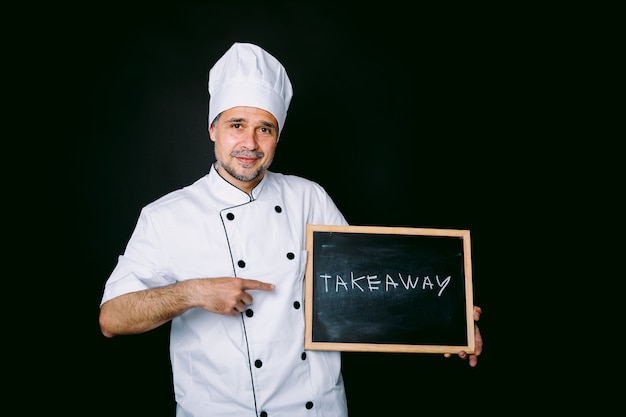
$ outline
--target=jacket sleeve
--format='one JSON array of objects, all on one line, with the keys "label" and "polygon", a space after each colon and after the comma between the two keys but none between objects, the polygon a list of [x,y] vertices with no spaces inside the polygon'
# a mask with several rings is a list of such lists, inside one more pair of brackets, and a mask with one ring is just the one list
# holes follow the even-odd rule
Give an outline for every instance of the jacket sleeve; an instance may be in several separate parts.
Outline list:
[{"label": "jacket sleeve", "polygon": [[109,299],[128,293],[170,284],[176,281],[162,271],[160,260],[164,259],[160,244],[162,238],[158,226],[152,217],[149,209],[144,208],[141,212],[134,230],[123,254],[118,257],[117,263],[105,284],[101,305]]}]

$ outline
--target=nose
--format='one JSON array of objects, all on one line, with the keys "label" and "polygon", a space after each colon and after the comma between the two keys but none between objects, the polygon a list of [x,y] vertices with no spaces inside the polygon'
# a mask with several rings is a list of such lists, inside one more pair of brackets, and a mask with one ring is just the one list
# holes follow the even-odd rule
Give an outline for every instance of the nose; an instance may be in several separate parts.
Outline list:
[{"label": "nose", "polygon": [[257,148],[258,144],[257,145],[257,140],[256,131],[253,129],[247,129],[241,138],[241,146],[245,149],[249,150],[253,150]]}]

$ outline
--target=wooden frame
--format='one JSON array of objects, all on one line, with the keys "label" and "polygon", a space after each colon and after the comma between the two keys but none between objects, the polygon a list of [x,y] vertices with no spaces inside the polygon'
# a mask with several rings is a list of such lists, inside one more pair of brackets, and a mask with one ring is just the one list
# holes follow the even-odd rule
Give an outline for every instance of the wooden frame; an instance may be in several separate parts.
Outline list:
[{"label": "wooden frame", "polygon": [[[306,242],[308,256],[305,277],[305,349],[312,350],[352,351],[361,352],[405,352],[428,353],[457,353],[463,351],[473,354],[475,345],[474,334],[470,230],[371,226],[342,226],[314,225],[308,224]],[[399,327],[393,315],[389,316],[394,320],[389,326],[387,322],[368,324],[359,328],[369,327],[380,329],[374,339],[369,339],[367,335],[363,340],[353,334],[358,325],[343,324],[341,329],[334,331],[333,325],[316,324],[322,320],[335,320],[344,324],[347,320],[338,316],[343,316],[343,306],[355,304],[348,294],[350,287],[338,273],[334,281],[331,274],[321,274],[314,286],[317,260],[336,257],[332,265],[340,264],[345,266],[345,262],[354,256],[355,262],[370,262],[373,254],[375,258],[379,252],[388,254],[385,263],[393,259],[388,257],[389,253],[395,254],[402,251],[378,248],[374,254],[368,249],[359,251],[359,247],[347,250],[345,256],[335,256],[337,247],[341,251],[341,244],[333,244],[338,239],[346,242],[352,239],[372,239],[392,242],[398,236],[406,236],[403,240],[410,242],[419,239],[423,247],[427,248],[431,241],[436,243],[446,241],[455,248],[456,254],[442,256],[452,259],[453,255],[458,258],[451,261],[456,273],[448,276],[448,281],[453,283],[451,292],[454,298],[446,304],[451,306],[457,317],[454,333],[454,343],[441,343],[438,335],[432,342],[426,336],[423,341],[418,335],[416,340],[411,339],[422,330],[410,330],[410,340],[398,339],[385,340],[385,329]],[[396,280],[387,273],[384,283],[381,276],[377,278],[376,286],[369,286],[369,292],[376,297],[385,297],[395,291],[404,298],[404,305],[411,305],[407,313],[401,313],[412,317],[421,314],[416,326],[420,327],[424,321],[439,319],[437,314],[430,314],[427,310],[419,313],[414,310],[427,309],[429,304],[434,304],[436,311],[440,311],[439,301],[425,301],[421,298],[417,301],[408,297],[414,297],[410,294],[424,294],[430,288],[424,284],[431,278],[423,275],[422,293],[417,285],[409,288],[400,273],[398,274],[406,288],[398,287]],[[395,302],[381,298],[373,308],[356,308],[352,314],[362,320],[362,312],[370,314],[377,311],[384,311],[396,308]],[[409,244],[409,251],[403,254],[404,259],[429,259],[429,248],[423,252],[415,250],[413,244]],[[362,290],[363,285],[356,286],[352,277],[352,293],[357,293],[356,297],[368,297],[368,291]],[[313,336],[319,332],[318,328],[332,328],[331,336]],[[432,291],[429,299],[439,300],[446,287],[441,286],[439,293]],[[344,297],[331,302],[322,300],[330,293],[330,297]],[[419,281],[420,277],[405,276],[407,282]],[[324,311],[323,303],[327,303],[330,309],[328,313]],[[332,244],[322,244],[318,242],[320,238]],[[429,328],[438,328],[438,323],[431,323]],[[349,255],[350,250],[364,255]],[[387,285],[385,292],[379,291],[383,285]],[[322,290],[321,277],[326,281]],[[366,282],[377,275],[367,276]],[[335,293],[331,286],[335,281]],[[434,239],[430,237],[443,237],[444,239]],[[403,322],[402,327],[406,329],[407,325]],[[391,262],[396,269],[397,263]],[[394,285],[387,286],[389,281]],[[316,289],[322,295],[316,294]],[[441,278],[437,277],[437,284]],[[451,275],[464,275],[459,277]]]}]

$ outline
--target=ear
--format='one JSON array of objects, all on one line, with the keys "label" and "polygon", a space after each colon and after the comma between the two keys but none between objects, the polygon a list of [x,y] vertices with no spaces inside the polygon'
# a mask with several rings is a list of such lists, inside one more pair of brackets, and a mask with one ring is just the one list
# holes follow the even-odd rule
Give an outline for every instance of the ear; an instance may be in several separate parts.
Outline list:
[{"label": "ear", "polygon": [[209,130],[208,130],[211,141],[215,142],[215,137],[214,139],[215,132],[215,128],[214,124],[212,124],[209,126]]}]

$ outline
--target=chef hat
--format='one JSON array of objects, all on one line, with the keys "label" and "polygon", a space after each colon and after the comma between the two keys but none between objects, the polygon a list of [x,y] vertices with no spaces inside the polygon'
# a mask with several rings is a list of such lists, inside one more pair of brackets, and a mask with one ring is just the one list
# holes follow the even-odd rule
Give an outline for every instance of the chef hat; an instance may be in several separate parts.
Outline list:
[{"label": "chef hat", "polygon": [[277,59],[258,46],[248,43],[234,43],[231,47],[215,64],[209,72],[208,90],[210,95],[208,120],[209,125],[219,113],[231,108],[239,106],[247,106],[260,108],[271,113],[278,121],[279,133],[282,131],[293,92],[291,83],[283,66]]}]

